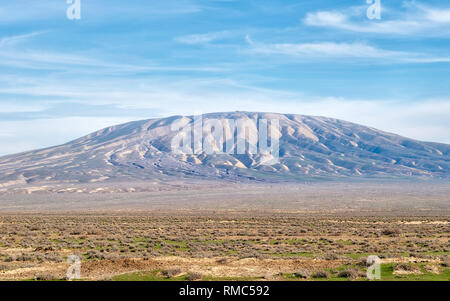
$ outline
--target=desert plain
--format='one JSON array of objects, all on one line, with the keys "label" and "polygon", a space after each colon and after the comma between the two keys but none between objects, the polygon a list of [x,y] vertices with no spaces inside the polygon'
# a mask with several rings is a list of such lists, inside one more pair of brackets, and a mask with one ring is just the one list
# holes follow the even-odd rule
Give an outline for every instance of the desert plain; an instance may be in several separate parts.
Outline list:
[{"label": "desert plain", "polygon": [[62,194],[36,191],[0,195],[0,280],[67,280],[67,270],[73,263],[66,261],[71,254],[80,257],[80,280],[187,280],[250,280],[311,281],[315,280],[344,281],[367,281],[367,257],[374,254],[381,259],[381,280],[450,280],[450,228],[450,185],[446,182],[431,182],[372,181],[368,182],[328,182],[285,184],[223,184],[201,183],[196,186],[183,186],[149,190],[136,188],[131,192],[114,192],[96,187],[90,193],[73,187]]}]

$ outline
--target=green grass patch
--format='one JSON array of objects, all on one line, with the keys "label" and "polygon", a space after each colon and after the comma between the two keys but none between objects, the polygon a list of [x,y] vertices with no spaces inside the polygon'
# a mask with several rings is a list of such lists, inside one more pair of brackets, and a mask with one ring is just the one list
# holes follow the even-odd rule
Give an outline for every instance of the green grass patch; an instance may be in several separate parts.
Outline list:
[{"label": "green grass patch", "polygon": [[59,243],[58,244],[65,242],[63,240],[59,239],[52,239],[50,241],[55,243]]},{"label": "green grass patch", "polygon": [[163,241],[166,245],[173,246],[177,249],[183,251],[188,251],[189,249],[188,245],[187,247],[187,242],[183,241],[167,240],[163,240]]},{"label": "green grass patch", "polygon": [[132,273],[128,273],[120,275],[113,277],[113,281],[187,281],[188,279],[188,275],[183,275],[176,277],[171,277],[171,278],[160,275],[160,270],[156,270],[152,271],[147,271]]},{"label": "green grass patch", "polygon": [[308,277],[307,279],[305,278],[299,277],[297,276],[293,273],[286,273],[281,275],[283,280],[286,281],[304,281],[308,280],[319,281],[345,281],[349,280],[347,278],[339,277],[338,278],[336,274],[331,274],[326,278],[314,278]]},{"label": "green grass patch", "polygon": [[221,277],[207,276],[203,276],[202,279],[204,281],[251,281],[263,279],[260,277]]},{"label": "green grass patch", "polygon": [[442,268],[442,272],[439,274],[435,274],[430,272],[425,269],[423,264],[417,266],[421,269],[422,274],[415,274],[395,275],[393,274],[394,268],[394,264],[390,263],[388,264],[381,264],[381,280],[384,281],[450,281],[450,268]]}]

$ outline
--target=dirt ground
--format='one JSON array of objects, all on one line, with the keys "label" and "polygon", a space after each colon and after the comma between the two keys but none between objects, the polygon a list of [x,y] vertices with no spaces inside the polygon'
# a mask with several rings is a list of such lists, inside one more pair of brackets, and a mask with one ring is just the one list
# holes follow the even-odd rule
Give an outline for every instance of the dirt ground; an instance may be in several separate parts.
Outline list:
[{"label": "dirt ground", "polygon": [[77,255],[81,262],[81,278],[85,280],[247,280],[319,280],[366,279],[367,257],[374,254],[381,259],[381,272],[386,280],[449,280],[450,232],[450,184],[446,182],[397,183],[393,182],[367,183],[339,183],[329,182],[288,185],[229,185],[225,187],[191,188],[163,191],[91,194],[87,193],[58,193],[0,194],[0,280],[50,280],[65,279],[70,255]]},{"label": "dirt ground", "polygon": [[66,272],[70,264],[66,262],[69,255],[77,255],[81,261],[81,277],[85,280],[110,280],[119,275],[138,272],[155,272],[173,277],[177,275],[200,275],[201,279],[233,279],[286,280],[293,277],[312,279],[313,275],[322,273],[324,278],[337,278],[341,271],[349,271],[349,279],[365,279],[366,257],[374,254],[380,257],[382,264],[391,265],[393,275],[441,274],[448,271],[450,248],[450,218],[441,216],[360,216],[356,217],[351,214],[322,215],[309,213],[227,212],[202,212],[190,211],[160,212],[101,213],[5,214],[0,216],[0,280],[53,280],[66,278]]}]

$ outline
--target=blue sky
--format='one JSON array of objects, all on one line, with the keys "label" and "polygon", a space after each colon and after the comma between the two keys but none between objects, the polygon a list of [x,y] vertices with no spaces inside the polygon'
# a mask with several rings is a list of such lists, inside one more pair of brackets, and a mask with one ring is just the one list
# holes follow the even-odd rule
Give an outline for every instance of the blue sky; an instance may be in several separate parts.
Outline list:
[{"label": "blue sky", "polygon": [[60,144],[107,126],[133,120],[172,115],[242,110],[253,111],[267,111],[336,117],[422,140],[450,143],[450,4],[443,1],[415,1],[381,0],[381,20],[369,20],[365,12],[369,6],[365,0],[244,1],[218,0],[139,1],[135,0],[81,0],[81,20],[69,20],[66,16],[67,0],[20,0],[10,1],[2,0],[0,6],[0,155]]}]

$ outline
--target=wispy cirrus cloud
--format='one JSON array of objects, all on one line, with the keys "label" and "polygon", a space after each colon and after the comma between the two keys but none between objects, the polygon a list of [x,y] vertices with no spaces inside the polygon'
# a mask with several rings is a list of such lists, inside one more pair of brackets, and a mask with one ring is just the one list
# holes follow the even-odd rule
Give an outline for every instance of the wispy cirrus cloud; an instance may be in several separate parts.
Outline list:
[{"label": "wispy cirrus cloud", "polygon": [[427,63],[450,62],[450,57],[437,57],[432,55],[426,54],[403,51],[396,51],[379,48],[362,42],[344,43],[328,42],[306,43],[284,43],[272,44],[256,43],[252,40],[250,51],[255,53],[266,54],[285,55],[293,57],[299,60],[307,60],[312,58],[319,59],[334,59],[338,58],[359,59],[365,59],[374,61],[408,63]]},{"label": "wispy cirrus cloud", "polygon": [[229,36],[232,34],[228,31],[222,31],[218,32],[214,32],[202,34],[195,34],[176,37],[175,40],[176,41],[180,43],[193,45],[196,44],[206,44],[210,42],[224,38]]},{"label": "wispy cirrus cloud", "polygon": [[423,10],[426,14],[426,19],[436,23],[450,23],[450,9],[436,9],[425,7],[424,6]]},{"label": "wispy cirrus cloud", "polygon": [[175,72],[184,71],[207,72],[219,72],[223,71],[223,67],[206,66],[174,66],[176,65],[165,66],[153,63],[146,60],[141,60],[139,64],[135,64],[123,62],[108,61],[94,57],[72,53],[38,50],[25,44],[37,36],[42,35],[47,32],[42,31],[40,32],[34,32],[18,35],[7,36],[0,39],[0,66],[4,66],[16,68],[42,70],[40,69],[51,70],[65,70],[69,67],[74,68],[82,68],[89,72],[93,72],[92,68],[110,73],[124,73],[160,71]]},{"label": "wispy cirrus cloud", "polygon": [[15,103],[11,101],[6,102],[2,101],[0,108],[0,114],[3,113],[12,113],[33,112],[40,112],[45,110],[46,108],[45,106],[38,104],[31,104]]},{"label": "wispy cirrus cloud", "polygon": [[367,33],[391,35],[402,35],[406,36],[413,35],[440,36],[450,35],[450,9],[433,7],[427,6],[413,2],[404,4],[405,11],[400,11],[390,12],[389,17],[383,18],[379,21],[368,20],[365,15],[365,10],[360,7],[356,7],[345,10],[337,10],[309,12],[303,20],[303,23],[308,26],[322,27],[362,33]]},{"label": "wispy cirrus cloud", "polygon": [[299,43],[295,44],[291,43],[269,44],[256,44],[252,51],[261,53],[274,54],[282,54],[301,57],[327,57],[334,58],[339,57],[362,58],[375,58],[398,57],[404,56],[407,53],[403,52],[385,50],[374,47],[364,43],[346,43],[324,42],[319,42],[317,43]]},{"label": "wispy cirrus cloud", "polygon": [[15,45],[19,43],[25,42],[35,37],[45,33],[46,32],[42,31],[40,32],[33,32],[20,35],[6,36],[7,37],[0,38],[0,48],[7,46],[10,46]]},{"label": "wispy cirrus cloud", "polygon": [[368,33],[393,34],[399,34],[403,35],[414,34],[424,29],[424,24],[416,20],[404,20],[386,21],[376,22],[364,20],[356,21],[352,20],[349,16],[343,13],[334,11],[320,11],[313,13],[308,13],[304,20],[304,24],[311,26],[332,28],[351,31],[355,32]]},{"label": "wispy cirrus cloud", "polygon": [[[0,65],[18,68],[42,70],[67,70],[67,67],[75,68],[82,68],[88,73],[102,70],[110,74],[117,73],[140,73],[156,71],[178,72],[183,71],[206,72],[222,72],[224,67],[204,66],[173,66],[175,65],[166,66],[148,62],[140,64],[134,64],[120,63],[108,61],[104,61],[96,58],[92,58],[80,55],[55,52],[37,51],[33,50],[13,51],[0,51]],[[76,71],[77,69],[71,70]]]},{"label": "wispy cirrus cloud", "polygon": [[0,120],[0,156],[62,144],[97,130],[113,125],[135,120],[137,117],[87,117],[74,116],[70,117],[59,117],[48,119],[41,119],[13,121],[9,120]]}]

